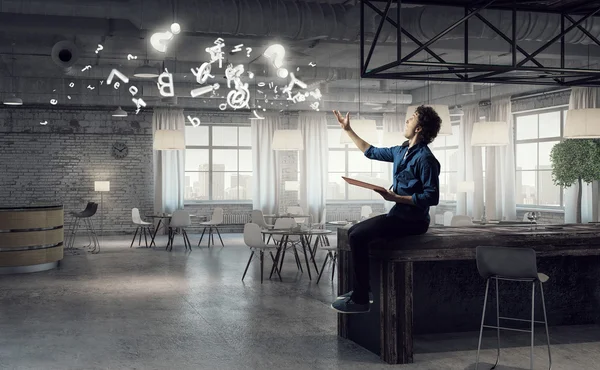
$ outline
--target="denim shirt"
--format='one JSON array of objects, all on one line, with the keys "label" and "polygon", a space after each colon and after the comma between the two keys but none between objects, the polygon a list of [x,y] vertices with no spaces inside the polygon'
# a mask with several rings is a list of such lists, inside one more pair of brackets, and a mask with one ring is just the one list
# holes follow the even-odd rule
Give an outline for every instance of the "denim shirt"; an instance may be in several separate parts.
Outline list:
[{"label": "denim shirt", "polygon": [[409,149],[407,140],[402,145],[389,148],[378,148],[371,145],[364,153],[367,158],[387,162],[393,162],[393,182],[392,189],[396,194],[404,196],[412,196],[413,205],[396,203],[387,216],[398,217],[410,221],[424,221],[429,222],[429,207],[439,204],[439,184],[440,164],[425,143],[418,143]]}]

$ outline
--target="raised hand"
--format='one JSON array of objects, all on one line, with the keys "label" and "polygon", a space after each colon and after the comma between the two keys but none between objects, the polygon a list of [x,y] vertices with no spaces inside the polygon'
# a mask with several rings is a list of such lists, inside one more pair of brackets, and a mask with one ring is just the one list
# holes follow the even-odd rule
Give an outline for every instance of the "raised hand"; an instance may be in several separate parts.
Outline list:
[{"label": "raised hand", "polygon": [[337,119],[342,129],[346,130],[347,131],[351,129],[350,125],[350,121],[349,112],[345,115],[345,117],[338,111],[334,110],[333,112]]}]

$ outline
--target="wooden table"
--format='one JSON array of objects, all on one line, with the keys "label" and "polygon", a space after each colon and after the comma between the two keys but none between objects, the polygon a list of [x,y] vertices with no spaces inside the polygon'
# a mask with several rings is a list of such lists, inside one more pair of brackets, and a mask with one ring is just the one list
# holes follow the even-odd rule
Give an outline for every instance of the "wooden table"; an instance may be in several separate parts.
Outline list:
[{"label": "wooden table", "polygon": [[64,227],[64,211],[62,205],[50,205],[46,206],[39,206],[0,208],[0,273],[36,272],[55,268],[63,257]]},{"label": "wooden table", "polygon": [[[369,314],[357,315],[338,315],[338,335],[351,340],[379,355],[386,362],[392,364],[413,363],[413,316],[420,316],[415,324],[431,332],[474,330],[479,325],[483,296],[484,281],[478,276],[474,260],[476,246],[530,247],[535,249],[543,268],[552,270],[551,279],[547,284],[549,291],[548,296],[555,295],[547,301],[549,305],[555,304],[555,309],[549,308],[549,320],[557,324],[569,324],[599,321],[600,302],[596,298],[600,293],[597,281],[600,275],[600,225],[570,224],[545,228],[538,224],[536,230],[530,230],[530,226],[483,226],[430,228],[425,235],[406,237],[396,242],[372,244],[370,253],[372,291],[376,298]],[[352,263],[349,251],[347,228],[339,228],[338,233],[339,263],[338,282],[338,291],[341,295],[352,289]],[[439,269],[440,264],[450,264],[450,268],[432,278],[428,277],[429,270]],[[443,284],[443,298],[439,298],[429,290]],[[414,280],[415,268],[426,264],[428,272],[419,269],[420,279]],[[469,302],[457,307],[456,300],[464,300]],[[508,307],[512,308],[520,303],[515,299]],[[413,298],[420,294],[419,303]],[[518,296],[517,287],[513,293]],[[463,275],[459,280],[455,275]]]}]

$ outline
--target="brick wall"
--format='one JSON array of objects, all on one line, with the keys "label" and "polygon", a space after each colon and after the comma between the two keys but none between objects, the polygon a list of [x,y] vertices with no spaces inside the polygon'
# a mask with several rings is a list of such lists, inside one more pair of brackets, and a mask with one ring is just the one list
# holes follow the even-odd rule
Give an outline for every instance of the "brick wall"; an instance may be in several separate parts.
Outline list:
[{"label": "brick wall", "polygon": [[[94,181],[107,180],[111,182],[111,191],[103,194],[104,201],[103,226],[105,232],[122,232],[135,230],[131,224],[131,208],[138,207],[143,214],[153,210],[152,140],[151,127],[151,112],[142,113],[124,118],[112,118],[109,110],[54,109],[50,112],[46,109],[18,108],[0,108],[0,206],[16,206],[46,202],[64,204],[65,213],[82,210],[88,201],[100,202],[100,193],[94,192]],[[111,145],[117,141],[126,143],[129,148],[129,155],[123,159],[115,159],[111,154]],[[94,222],[100,227],[99,214]],[[68,226],[71,217],[65,216],[65,221]],[[49,121],[45,126],[40,125],[40,121]]]}]

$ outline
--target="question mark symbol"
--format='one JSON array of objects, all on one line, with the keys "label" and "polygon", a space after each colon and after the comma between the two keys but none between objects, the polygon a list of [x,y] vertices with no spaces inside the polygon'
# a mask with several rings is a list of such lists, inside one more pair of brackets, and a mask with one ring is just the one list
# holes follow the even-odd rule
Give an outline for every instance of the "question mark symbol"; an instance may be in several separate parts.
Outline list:
[{"label": "question mark symbol", "polygon": [[151,44],[157,51],[162,52],[166,52],[168,42],[173,39],[173,37],[181,32],[181,26],[177,23],[173,23],[170,27],[170,31],[163,32],[163,33],[159,32],[152,35],[150,40]]},{"label": "question mark symbol", "polygon": [[151,44],[157,51],[162,52],[166,52],[167,46],[168,41],[169,41],[173,38],[173,34],[171,32],[167,31],[165,32],[159,32],[152,35],[150,41]]},{"label": "question mark symbol", "polygon": [[247,57],[250,57],[250,53],[252,52],[252,48],[251,47],[247,47],[246,49],[247,53]]},{"label": "question mark symbol", "polygon": [[275,44],[268,47],[265,51],[263,55],[272,61],[273,65],[277,68],[277,76],[281,78],[285,78],[289,75],[287,69],[282,68],[285,55],[285,50],[283,46],[279,44]]}]

